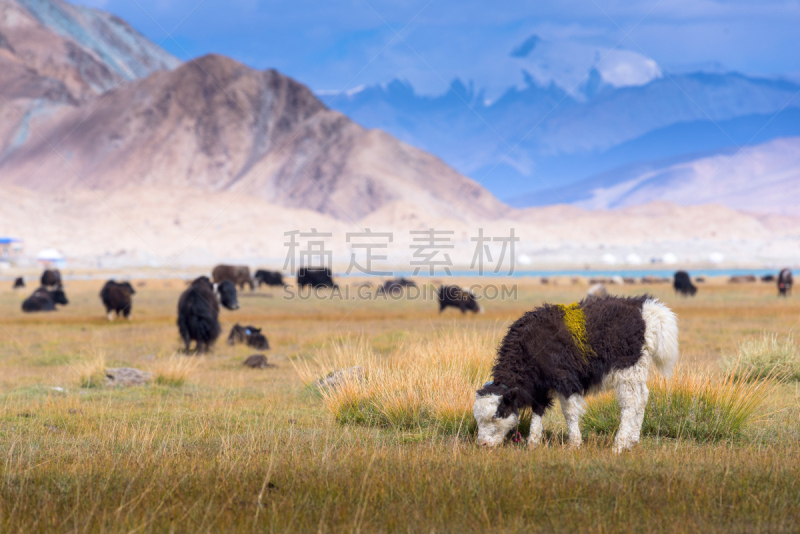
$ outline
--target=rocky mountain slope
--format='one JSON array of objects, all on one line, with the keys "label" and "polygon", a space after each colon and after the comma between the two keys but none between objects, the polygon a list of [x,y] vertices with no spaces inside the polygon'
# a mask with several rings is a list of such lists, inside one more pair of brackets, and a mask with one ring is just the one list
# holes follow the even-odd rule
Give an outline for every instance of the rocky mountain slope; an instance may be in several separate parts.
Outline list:
[{"label": "rocky mountain slope", "polygon": [[380,131],[363,129],[338,112],[329,110],[306,87],[273,70],[258,72],[224,56],[210,55],[182,64],[130,29],[124,22],[101,12],[75,7],[57,0],[2,0],[0,15],[0,68],[0,119],[0,182],[42,191],[85,189],[112,191],[131,186],[194,188],[206,192],[227,191],[255,196],[278,205],[312,210],[346,220],[357,220],[394,201],[412,201],[435,216],[497,217],[506,207],[475,182],[455,172],[438,158],[405,144]]}]

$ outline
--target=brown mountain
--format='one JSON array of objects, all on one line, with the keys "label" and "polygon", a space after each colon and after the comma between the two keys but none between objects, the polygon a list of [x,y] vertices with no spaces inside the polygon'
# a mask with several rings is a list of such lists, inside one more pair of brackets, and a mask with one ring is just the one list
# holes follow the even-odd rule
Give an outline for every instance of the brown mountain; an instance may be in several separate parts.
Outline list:
[{"label": "brown mountain", "polygon": [[[7,70],[7,65],[24,66],[28,71],[28,78],[32,75],[59,82],[71,101],[86,101],[125,82],[146,76],[156,71],[177,67],[181,62],[142,36],[121,19],[101,11],[69,4],[60,0],[0,0],[0,94],[3,98],[25,96],[39,99],[39,94],[8,94],[4,85],[15,78],[15,73]],[[55,95],[55,101],[64,101],[63,95]]]},{"label": "brown mountain", "polygon": [[133,185],[187,187],[208,191],[244,192],[283,206],[310,209],[342,219],[359,219],[394,201],[411,202],[437,215],[496,217],[507,208],[482,187],[451,169],[439,159],[403,143],[380,131],[363,129],[339,113],[327,109],[308,88],[273,70],[258,72],[223,56],[210,55],[116,88],[80,106],[63,108],[49,120],[36,125],[34,132],[0,162],[0,180],[43,191],[79,188],[114,190]]}]

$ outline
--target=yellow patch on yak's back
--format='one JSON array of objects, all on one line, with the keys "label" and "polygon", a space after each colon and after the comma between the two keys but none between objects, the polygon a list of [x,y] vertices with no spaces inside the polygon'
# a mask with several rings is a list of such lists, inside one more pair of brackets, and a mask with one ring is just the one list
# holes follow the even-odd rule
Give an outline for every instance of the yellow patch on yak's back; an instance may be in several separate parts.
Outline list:
[{"label": "yellow patch on yak's back", "polygon": [[587,364],[589,359],[595,355],[594,351],[589,343],[586,327],[586,319],[584,311],[581,309],[578,303],[574,303],[569,305],[558,304],[557,306],[562,310],[564,323],[571,334],[572,338],[580,353],[583,359]]}]

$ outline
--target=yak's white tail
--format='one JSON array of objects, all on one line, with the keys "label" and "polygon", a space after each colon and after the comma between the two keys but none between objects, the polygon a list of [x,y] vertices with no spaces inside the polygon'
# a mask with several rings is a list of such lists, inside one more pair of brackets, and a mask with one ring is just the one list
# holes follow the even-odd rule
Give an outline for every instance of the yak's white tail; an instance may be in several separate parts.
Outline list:
[{"label": "yak's white tail", "polygon": [[676,315],[665,305],[656,299],[648,299],[643,303],[642,314],[646,324],[645,341],[645,348],[660,373],[666,376],[670,375],[678,359],[679,354],[678,343],[678,328]]}]

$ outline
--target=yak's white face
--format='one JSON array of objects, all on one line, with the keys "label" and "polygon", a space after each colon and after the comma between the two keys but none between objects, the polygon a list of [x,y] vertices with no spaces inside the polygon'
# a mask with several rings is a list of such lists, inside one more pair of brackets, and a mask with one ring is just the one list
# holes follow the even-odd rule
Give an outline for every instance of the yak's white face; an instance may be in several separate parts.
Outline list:
[{"label": "yak's white face", "polygon": [[481,395],[476,395],[476,397],[473,409],[473,413],[478,425],[477,445],[493,447],[501,444],[506,435],[517,425],[519,418],[519,414],[513,412],[505,417],[498,417],[497,411],[503,397],[495,394]]}]

